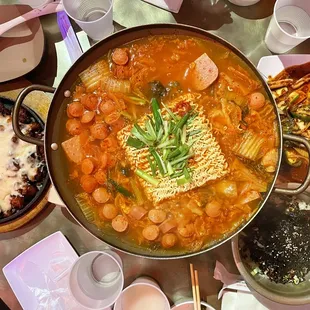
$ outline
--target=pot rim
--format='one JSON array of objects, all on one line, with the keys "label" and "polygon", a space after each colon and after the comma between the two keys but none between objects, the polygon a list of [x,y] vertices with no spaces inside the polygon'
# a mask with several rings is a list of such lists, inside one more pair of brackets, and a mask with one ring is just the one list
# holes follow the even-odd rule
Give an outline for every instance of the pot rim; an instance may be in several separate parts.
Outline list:
[{"label": "pot rim", "polygon": [[[120,251],[134,256],[152,259],[178,259],[190,257],[205,253],[221,245],[231,239],[247,226],[255,217],[263,207],[270,195],[274,187],[279,171],[281,163],[283,142],[282,139],[282,129],[279,115],[276,109],[275,103],[270,90],[265,81],[258,71],[255,65],[236,47],[224,39],[203,29],[182,24],[164,23],[158,23],[139,26],[128,28],[115,33],[96,43],[79,58],[65,74],[55,92],[48,114],[46,123],[46,133],[44,139],[45,151],[48,171],[53,185],[66,205],[68,211],[75,220],[87,231],[99,240]],[[52,152],[50,149],[49,136],[52,134],[47,134],[47,132],[51,132],[49,127],[53,127],[50,118],[52,111],[52,107],[56,105],[55,101],[57,97],[62,97],[62,103],[65,98],[63,94],[66,90],[64,84],[66,80],[81,60],[85,59],[91,55],[93,51],[106,43],[126,34],[143,31],[145,35],[138,38],[146,37],[152,35],[152,31],[161,30],[171,30],[170,36],[175,31],[187,31],[192,32],[192,35],[197,34],[197,37],[205,36],[205,39],[213,40],[217,43],[222,45],[227,48],[241,58],[249,68],[261,82],[265,91],[268,95],[271,103],[273,103],[275,113],[278,126],[279,144],[278,151],[279,154],[277,166],[273,180],[270,184],[264,199],[253,215],[245,222],[239,225],[237,230],[231,232],[219,241],[212,243],[207,248],[201,249],[195,252],[179,252],[169,255],[163,255],[157,256],[150,252],[144,251],[144,253],[138,252],[133,248],[129,250],[121,248],[106,241],[101,237],[92,232],[75,216],[70,207],[66,203],[61,194],[62,191],[61,184],[57,184],[57,178],[54,174],[55,167],[52,167]]]}]

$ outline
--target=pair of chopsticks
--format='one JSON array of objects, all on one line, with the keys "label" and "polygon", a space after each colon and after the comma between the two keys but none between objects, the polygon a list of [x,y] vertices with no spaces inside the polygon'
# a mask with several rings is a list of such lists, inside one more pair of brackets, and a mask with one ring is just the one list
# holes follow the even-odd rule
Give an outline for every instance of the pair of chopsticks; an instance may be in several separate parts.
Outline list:
[{"label": "pair of chopsticks", "polygon": [[201,310],[200,289],[199,291],[199,287],[198,272],[197,270],[194,270],[193,264],[190,264],[190,268],[191,278],[192,288],[194,304],[194,310]]}]

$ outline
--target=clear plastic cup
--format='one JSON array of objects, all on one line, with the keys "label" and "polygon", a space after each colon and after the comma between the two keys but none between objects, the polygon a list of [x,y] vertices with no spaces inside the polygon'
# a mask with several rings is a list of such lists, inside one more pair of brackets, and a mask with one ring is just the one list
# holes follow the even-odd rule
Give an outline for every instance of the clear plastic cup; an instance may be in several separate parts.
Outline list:
[{"label": "clear plastic cup", "polygon": [[139,277],[129,286],[124,290],[117,300],[114,306],[114,310],[170,310],[170,305],[168,300],[166,296],[162,291],[159,286],[157,282],[151,278],[147,277]]},{"label": "clear plastic cup", "polygon": [[102,39],[113,33],[114,29],[113,22],[113,0],[63,0],[63,4],[65,12],[85,31],[90,38],[97,41]]},{"label": "clear plastic cup", "polygon": [[274,8],[274,12],[265,37],[265,42],[269,50],[275,53],[285,53],[310,37],[310,0],[277,0]]},{"label": "clear plastic cup", "polygon": [[74,264],[70,272],[69,281],[69,287],[72,295],[79,304],[90,309],[105,309],[113,305],[120,295],[122,291],[124,283],[124,277],[122,267],[122,262],[119,256],[115,253],[111,251],[107,251],[103,252],[99,251],[92,251],[81,256]]}]

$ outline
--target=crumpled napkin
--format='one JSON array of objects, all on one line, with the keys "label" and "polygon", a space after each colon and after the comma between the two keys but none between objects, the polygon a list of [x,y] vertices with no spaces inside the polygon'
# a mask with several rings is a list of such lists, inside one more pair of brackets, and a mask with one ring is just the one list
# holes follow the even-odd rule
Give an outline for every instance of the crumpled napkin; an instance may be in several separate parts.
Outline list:
[{"label": "crumpled napkin", "polygon": [[229,273],[226,269],[220,262],[216,261],[216,266],[214,272],[214,279],[221,281],[223,284],[223,286],[218,295],[219,300],[223,295],[225,289],[240,290],[238,291],[250,292],[250,291],[247,285],[243,279],[241,275],[237,275]]}]

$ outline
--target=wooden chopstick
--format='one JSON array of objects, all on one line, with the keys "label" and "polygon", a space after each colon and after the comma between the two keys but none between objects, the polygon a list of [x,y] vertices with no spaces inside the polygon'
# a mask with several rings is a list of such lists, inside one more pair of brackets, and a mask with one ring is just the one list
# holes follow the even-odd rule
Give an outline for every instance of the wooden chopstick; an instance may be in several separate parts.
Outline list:
[{"label": "wooden chopstick", "polygon": [[191,279],[192,289],[194,305],[194,310],[198,310],[197,303],[196,288],[196,284],[194,272],[193,264],[190,264],[190,269]]},{"label": "wooden chopstick", "polygon": [[194,273],[195,277],[195,284],[196,294],[196,298],[197,310],[201,310],[201,306],[200,293],[199,281],[198,276],[198,272],[196,269]]}]

